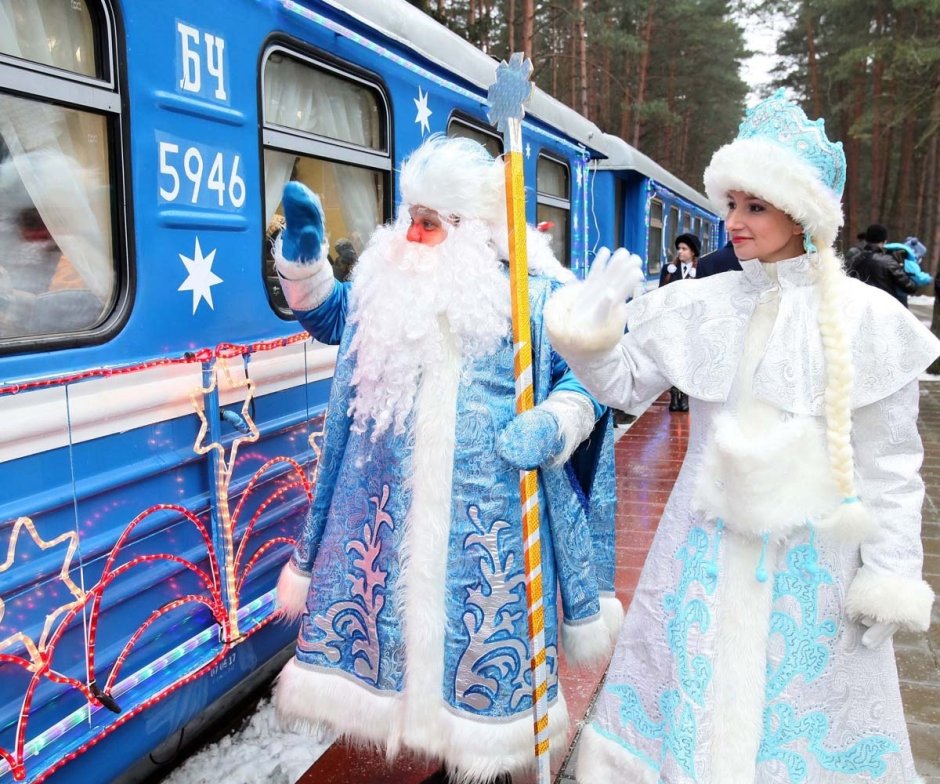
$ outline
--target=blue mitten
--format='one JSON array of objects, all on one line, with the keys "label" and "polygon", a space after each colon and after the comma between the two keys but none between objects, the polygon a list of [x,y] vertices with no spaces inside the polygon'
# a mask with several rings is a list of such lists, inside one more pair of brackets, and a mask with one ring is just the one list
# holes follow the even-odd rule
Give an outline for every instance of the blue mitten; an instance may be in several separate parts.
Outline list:
[{"label": "blue mitten", "polygon": [[302,263],[310,263],[318,261],[321,257],[325,220],[320,201],[317,195],[301,182],[291,181],[284,186],[282,201],[282,207],[286,225],[281,235],[281,254],[286,261]]},{"label": "blue mitten", "polygon": [[563,451],[565,443],[556,415],[542,408],[537,407],[516,416],[498,436],[496,442],[496,453],[510,465],[521,470],[531,470],[550,462]]}]

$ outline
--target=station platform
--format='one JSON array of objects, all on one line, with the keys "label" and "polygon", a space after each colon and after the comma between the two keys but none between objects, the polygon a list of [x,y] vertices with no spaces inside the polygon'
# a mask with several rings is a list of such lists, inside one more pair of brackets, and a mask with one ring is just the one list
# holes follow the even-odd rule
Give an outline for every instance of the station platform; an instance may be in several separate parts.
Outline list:
[{"label": "station platform", "polygon": [[[619,501],[618,514],[616,590],[625,607],[629,604],[662,512],[681,465],[689,436],[689,414],[668,412],[668,394],[652,404],[625,432],[618,432],[616,454]],[[940,784],[940,603],[934,605],[933,625],[927,634],[898,634],[895,643],[902,690],[917,767],[926,784]],[[435,763],[402,755],[390,766],[381,754],[337,743],[325,752],[296,784],[417,784],[439,768]],[[923,474],[927,487],[924,514],[925,577],[940,594],[940,382],[922,383],[920,425],[926,452]],[[602,665],[592,670],[573,671],[562,661],[561,678],[570,713],[568,749],[553,769],[554,784],[574,784],[573,772],[579,732],[589,713],[607,667]]]}]

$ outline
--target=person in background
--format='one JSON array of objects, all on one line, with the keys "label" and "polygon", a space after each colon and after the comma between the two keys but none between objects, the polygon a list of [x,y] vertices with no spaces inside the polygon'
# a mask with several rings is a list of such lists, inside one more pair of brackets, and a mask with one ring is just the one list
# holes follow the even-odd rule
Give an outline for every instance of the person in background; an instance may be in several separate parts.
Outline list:
[{"label": "person in background", "polygon": [[889,293],[906,306],[907,295],[915,293],[917,286],[905,271],[902,263],[884,250],[884,245],[887,238],[887,231],[883,225],[872,224],[865,231],[865,243],[860,252],[850,259],[846,259],[846,270],[849,276]]},{"label": "person in background", "polygon": [[911,248],[918,263],[926,256],[927,250],[926,246],[915,236],[910,236],[905,239],[904,243]]},{"label": "person in background", "polygon": [[658,290],[624,305],[632,283],[630,263],[617,257],[554,295],[546,311],[549,336],[582,382],[602,402],[623,408],[676,384],[689,392],[694,419],[686,456],[650,549],[592,720],[582,732],[575,775],[579,784],[646,783],[770,784],[778,782],[911,784],[917,782],[890,638],[900,627],[921,633],[929,627],[934,595],[922,576],[921,511],[925,488],[919,472],[924,454],[917,428],[919,375],[940,353],[940,341],[890,295],[845,276],[833,247],[843,220],[841,201],[846,169],[842,147],[781,92],[748,110],[736,140],[716,151],[704,175],[706,194],[723,213],[744,271]]},{"label": "person in background", "polygon": [[[700,242],[697,236],[687,233],[682,233],[675,238],[676,258],[662,270],[660,280],[660,287],[676,281],[696,278],[700,252]],[[677,387],[673,386],[670,390],[669,412],[688,412],[689,408],[687,394]]]},{"label": "person in background", "polygon": [[854,258],[864,249],[866,242],[866,232],[858,232],[856,236],[856,242],[848,248],[844,256],[846,266],[849,266]]},{"label": "person in background", "polygon": [[697,278],[701,279],[728,271],[741,271],[741,264],[734,250],[733,244],[729,238],[725,246],[700,258],[697,270]]},{"label": "person in background", "polygon": [[684,233],[677,236],[674,242],[676,254],[673,260],[662,269],[659,283],[660,287],[677,280],[696,277],[701,245],[698,237],[689,233]]}]

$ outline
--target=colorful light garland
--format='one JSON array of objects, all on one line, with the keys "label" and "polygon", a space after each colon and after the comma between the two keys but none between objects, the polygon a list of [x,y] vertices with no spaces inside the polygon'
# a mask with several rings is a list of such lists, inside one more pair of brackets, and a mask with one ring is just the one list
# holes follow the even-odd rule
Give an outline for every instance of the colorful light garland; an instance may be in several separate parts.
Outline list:
[{"label": "colorful light garland", "polygon": [[[0,388],[0,394],[16,394],[22,391],[147,370],[159,366],[201,361],[206,382],[191,393],[191,402],[201,425],[193,448],[197,454],[208,455],[214,475],[213,534],[196,514],[177,504],[155,504],[137,515],[124,529],[106,559],[100,579],[94,587],[83,591],[69,576],[72,558],[78,547],[78,532],[69,532],[47,541],[41,537],[33,520],[23,516],[15,522],[0,575],[14,563],[21,533],[25,530],[42,550],[66,545],[58,576],[75,599],[49,612],[38,643],[19,630],[0,643],[0,663],[12,664],[30,673],[18,717],[13,751],[0,747],[0,775],[9,770],[16,781],[26,780],[26,761],[107,708],[121,713],[87,740],[30,779],[39,783],[144,710],[211,670],[234,647],[275,619],[274,590],[240,607],[240,593],[254,566],[276,547],[292,545],[294,540],[281,535],[262,542],[248,558],[248,543],[261,516],[296,491],[312,501],[312,484],[298,461],[282,455],[266,461],[250,478],[234,511],[230,513],[229,495],[238,449],[245,442],[255,442],[260,434],[250,415],[255,383],[249,379],[234,381],[225,360],[279,348],[309,338],[305,332],[287,338],[246,345],[224,344],[173,359],[162,359],[119,368],[99,368],[59,377],[33,380]],[[97,686],[95,657],[102,598],[108,587],[125,573],[159,562],[173,563],[194,575],[206,593],[183,594],[153,610],[128,638],[108,672],[102,689]],[[137,528],[153,514],[168,511],[194,527],[204,547],[209,571],[173,553],[141,554],[117,566],[118,559]],[[118,680],[129,656],[148,630],[163,616],[194,605],[203,605],[213,617],[212,625],[129,676]],[[43,679],[79,691],[87,702],[28,743],[26,737],[35,691]],[[218,640],[221,648],[207,661],[129,709],[122,712],[116,700],[164,671],[199,647]],[[78,614],[87,614],[86,661],[88,684],[65,675],[50,667],[58,643]],[[248,433],[237,435],[226,448],[214,423],[206,415],[217,409],[220,372],[230,388],[246,390],[241,416]],[[248,498],[256,491],[263,476],[285,465],[289,477],[257,506],[235,550],[235,531]],[[321,452],[316,440],[322,429],[309,435],[315,456],[314,479]],[[26,650],[26,657],[5,651],[18,643]],[[5,607],[0,599],[0,619]]]}]

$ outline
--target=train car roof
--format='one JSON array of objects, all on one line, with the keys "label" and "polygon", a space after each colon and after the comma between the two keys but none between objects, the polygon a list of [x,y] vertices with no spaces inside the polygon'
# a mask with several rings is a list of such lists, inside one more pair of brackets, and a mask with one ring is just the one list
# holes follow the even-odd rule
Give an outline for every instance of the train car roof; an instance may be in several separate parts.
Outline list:
[{"label": "train car roof", "polygon": [[[343,11],[447,70],[456,74],[486,91],[495,80],[498,62],[458,35],[404,0],[379,2],[375,0],[322,0],[327,4]],[[590,150],[595,158],[603,154],[594,143],[604,135],[598,126],[535,86],[526,113],[539,119]]]},{"label": "train car roof", "polygon": [[[486,90],[495,81],[497,61],[414,6],[402,0],[379,2],[375,0],[322,0],[327,4],[344,12],[445,69]],[[595,158],[607,158],[597,164],[600,169],[632,169],[664,186],[680,196],[710,212],[715,211],[706,197],[620,138],[603,132],[592,122],[536,86],[526,112],[553,127],[590,150]]]},{"label": "train car roof", "polygon": [[632,169],[654,180],[680,196],[709,212],[714,213],[715,209],[709,199],[619,137],[605,133],[597,145],[606,157],[595,164],[598,169],[609,170]]}]

